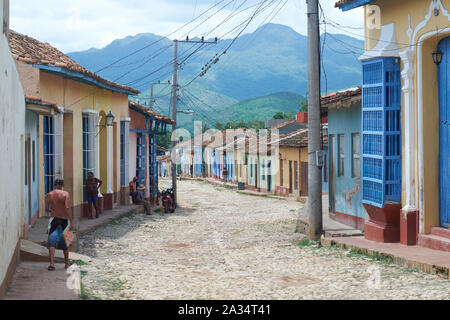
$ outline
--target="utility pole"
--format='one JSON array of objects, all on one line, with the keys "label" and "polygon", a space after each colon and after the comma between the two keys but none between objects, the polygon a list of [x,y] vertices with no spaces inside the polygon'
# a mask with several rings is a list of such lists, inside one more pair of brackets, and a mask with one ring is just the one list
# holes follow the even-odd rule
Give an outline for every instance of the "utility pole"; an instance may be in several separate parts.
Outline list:
[{"label": "utility pole", "polygon": [[[218,39],[216,37],[214,41],[205,41],[204,37],[201,38],[201,40],[189,40],[189,36],[185,40],[174,40],[174,57],[172,95],[172,119],[176,122],[172,127],[172,134],[175,133],[177,127],[176,123],[178,110],[177,112],[178,92],[179,87],[178,80],[178,70],[179,66],[178,59],[178,43],[187,43],[210,44],[217,44]],[[172,185],[174,192],[174,202],[177,206],[177,167],[176,163],[172,162]],[[178,142],[176,141],[172,141],[172,152],[174,151]]]},{"label": "utility pole", "polygon": [[319,17],[319,9],[318,0],[306,0],[307,4],[308,28],[308,80],[309,84],[308,101],[308,149],[309,175],[308,179],[309,189],[309,195],[306,210],[307,208],[309,227],[309,236],[311,240],[318,240],[321,236],[323,231],[322,208],[322,170],[323,162],[321,146],[321,86],[320,79],[321,75],[320,60],[320,40]]},{"label": "utility pole", "polygon": [[150,98],[149,107],[152,108],[153,108],[154,104],[156,100],[154,98],[154,86],[159,85],[170,85],[171,83],[170,79],[167,83],[162,83],[159,81],[156,83],[151,83],[150,86]]},{"label": "utility pole", "polygon": [[[172,97],[172,118],[175,122],[172,126],[172,136],[176,132],[177,124],[176,125],[177,117],[177,111],[178,89],[178,41],[174,39],[174,70],[173,74]],[[177,164],[174,162],[172,162],[172,187],[174,191],[174,204],[177,205]],[[172,141],[172,152],[174,151],[177,145],[177,141]]]}]

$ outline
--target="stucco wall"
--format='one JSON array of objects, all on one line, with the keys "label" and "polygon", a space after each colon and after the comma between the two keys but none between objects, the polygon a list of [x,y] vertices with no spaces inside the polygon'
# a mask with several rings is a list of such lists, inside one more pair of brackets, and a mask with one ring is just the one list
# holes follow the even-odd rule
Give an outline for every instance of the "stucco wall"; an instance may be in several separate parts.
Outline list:
[{"label": "stucco wall", "polygon": [[[412,204],[420,213],[420,225],[422,233],[429,233],[431,227],[439,225],[439,189],[438,180],[439,170],[438,166],[439,156],[439,134],[438,130],[439,114],[437,67],[433,62],[431,54],[435,49],[440,40],[450,36],[449,24],[450,20],[450,0],[405,0],[401,1],[379,0],[375,4],[379,6],[381,11],[381,25],[394,24],[394,32],[400,52],[405,52],[411,43],[413,52],[412,59],[408,65],[401,59],[403,75],[402,114],[402,206],[411,205],[406,203],[406,190],[410,189],[414,190],[414,200]],[[411,155],[413,159],[412,168],[413,173],[410,181],[405,181],[407,166],[407,157],[405,145],[405,133],[412,127],[414,141]],[[406,105],[405,77],[411,73],[412,87],[412,114],[413,124],[405,124],[405,116],[409,109]],[[373,49],[379,42],[381,30],[366,28],[366,49]],[[438,5],[440,15],[434,16],[434,4]],[[391,55],[396,54],[392,50]]]},{"label": "stucco wall", "polygon": [[[0,248],[0,289],[4,284],[4,280],[18,244],[24,220],[23,186],[24,182],[23,158],[25,122],[25,103],[24,94],[16,68],[15,64],[11,56],[7,40],[3,33],[2,26],[0,26],[0,145],[0,239],[1,243]],[[0,1],[0,17],[3,17],[3,1]]]},{"label": "stucco wall", "polygon": [[[361,104],[355,104],[350,107],[342,108],[338,109],[334,108],[329,108],[328,112],[329,120],[329,134],[335,136],[334,154],[329,153],[329,163],[335,164],[335,193],[333,194],[331,186],[329,192],[330,202],[334,197],[335,205],[335,211],[338,212],[365,219],[367,214],[362,204],[361,178],[352,178],[353,172],[353,138],[352,134],[357,133],[361,134]],[[344,162],[344,176],[338,176],[339,148],[338,135],[344,134],[344,151],[345,155]],[[329,177],[330,184],[333,182],[331,173]],[[362,147],[360,144],[360,150],[362,153]],[[330,144],[333,142],[330,138]]]},{"label": "stucco wall", "polygon": [[[73,113],[69,116],[65,115],[70,121],[63,121],[70,126],[64,129],[64,143],[70,146],[64,148],[64,163],[70,162],[69,169],[65,168],[64,173],[70,178],[72,185],[67,187],[71,193],[73,207],[83,204],[83,158],[82,119],[83,111],[91,110],[101,116],[108,114],[110,110],[115,117],[116,129],[120,127],[120,119],[129,117],[128,99],[127,95],[113,92],[64,78],[60,76],[40,71],[39,77],[39,93],[42,98],[54,101],[59,105]],[[114,144],[114,128],[104,128],[96,141],[96,148],[97,152],[96,159],[99,163],[100,170],[97,174],[103,181],[101,193],[116,193],[120,192],[120,139],[118,139],[120,132],[116,132],[117,137]],[[95,118],[96,124],[99,119],[97,115]],[[97,133],[102,128],[96,127]],[[108,190],[109,183],[112,190]],[[108,176],[108,166],[110,171]]]},{"label": "stucco wall", "polygon": [[[29,136],[30,140],[30,180],[24,189],[25,205],[25,221],[28,225],[31,223],[28,209],[29,210],[28,206],[31,205],[30,212],[31,210],[31,218],[39,211],[39,180],[40,182],[39,173],[39,130],[38,132],[39,116],[31,111],[26,111],[25,130],[25,141]],[[31,187],[31,200],[29,203],[28,194],[28,188]],[[33,153],[33,142],[35,147],[34,150],[34,156]]]}]

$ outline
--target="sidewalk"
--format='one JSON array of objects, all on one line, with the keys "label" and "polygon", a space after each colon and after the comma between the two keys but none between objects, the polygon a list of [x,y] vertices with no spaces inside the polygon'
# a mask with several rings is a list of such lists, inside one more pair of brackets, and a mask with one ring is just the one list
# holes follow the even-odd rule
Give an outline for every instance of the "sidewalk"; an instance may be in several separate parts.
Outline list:
[{"label": "sidewalk", "polygon": [[[57,249],[55,260],[56,271],[52,272],[47,271],[48,263],[48,251],[45,247],[48,235],[46,233],[49,219],[44,217],[38,220],[35,226],[31,229],[27,240],[22,241],[21,252],[21,261],[16,271],[11,284],[3,298],[5,300],[79,300],[81,295],[80,278],[80,273],[75,265],[67,270],[64,269],[63,257],[61,251]],[[84,235],[110,223],[112,221],[134,213],[144,213],[143,206],[130,205],[117,207],[100,215],[99,219],[80,219],[78,227],[78,233],[75,235],[78,242],[78,237]],[[71,260],[83,259],[83,263],[88,263],[87,259],[75,253],[71,252],[69,256]],[[76,251],[78,246],[71,247]]]},{"label": "sidewalk", "polygon": [[322,245],[327,246],[331,246],[336,245],[343,249],[355,249],[362,253],[372,256],[386,256],[392,258],[394,263],[409,269],[416,269],[424,272],[442,275],[450,279],[449,275],[450,261],[450,252],[439,251],[417,246],[406,246],[399,243],[380,243],[373,241],[367,240],[363,237],[330,238],[326,238],[322,239]]}]

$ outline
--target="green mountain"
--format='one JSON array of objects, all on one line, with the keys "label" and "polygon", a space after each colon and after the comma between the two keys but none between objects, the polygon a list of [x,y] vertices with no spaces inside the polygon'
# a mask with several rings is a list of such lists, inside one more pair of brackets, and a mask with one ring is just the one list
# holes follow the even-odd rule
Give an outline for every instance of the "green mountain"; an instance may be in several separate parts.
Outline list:
[{"label": "green mountain", "polygon": [[300,101],[306,99],[301,95],[289,92],[281,92],[266,96],[243,101],[231,106],[225,110],[223,115],[226,119],[231,120],[235,119],[242,120],[246,122],[255,120],[262,121],[273,118],[274,115],[278,112],[282,112],[286,114],[296,114],[300,108]]},{"label": "green mountain", "polygon": [[[293,92],[304,95],[307,90],[307,38],[299,34],[289,27],[277,24],[266,24],[253,33],[242,35],[226,53],[220,57],[220,61],[212,66],[204,76],[195,81],[210,91],[214,91],[223,96],[240,101],[268,95],[279,92]],[[73,59],[89,69],[110,80],[129,85],[143,91],[147,91],[151,82],[170,78],[172,73],[173,48],[171,40],[152,34],[140,34],[115,41],[105,48],[67,54]],[[363,52],[364,42],[341,34],[329,34],[323,38],[323,80],[322,91],[330,92],[360,85],[361,81],[361,67],[357,56]],[[218,40],[217,45],[206,45],[202,46],[182,43],[179,44],[180,77],[188,82],[199,74],[207,62],[223,52],[231,43],[231,39]],[[103,70],[102,68],[137,50],[137,54],[131,56]],[[185,90],[195,90],[193,86],[188,86]],[[200,49],[194,55],[190,55],[195,49]],[[206,101],[209,105],[214,105],[213,101]]]}]

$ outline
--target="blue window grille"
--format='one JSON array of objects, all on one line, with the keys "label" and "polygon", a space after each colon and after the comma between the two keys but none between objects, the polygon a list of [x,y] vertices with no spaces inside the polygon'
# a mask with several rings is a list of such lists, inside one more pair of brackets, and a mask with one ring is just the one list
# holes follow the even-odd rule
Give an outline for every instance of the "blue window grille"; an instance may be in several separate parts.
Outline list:
[{"label": "blue window grille", "polygon": [[156,134],[151,134],[150,136],[149,151],[149,162],[150,184],[150,195],[154,197],[156,197],[158,192],[158,174],[157,153],[157,139]]},{"label": "blue window grille", "polygon": [[138,133],[137,136],[137,143],[136,164],[136,176],[138,179],[138,183],[141,184],[145,184],[146,161],[146,146],[145,135],[142,133]]},{"label": "blue window grille", "polygon": [[362,118],[362,143],[363,147],[362,166],[362,174],[363,202],[378,207],[383,207],[386,201],[401,202],[401,88],[400,67],[399,58],[382,58],[368,61],[363,63],[363,95]]},{"label": "blue window grille", "polygon": [[44,150],[44,174],[45,194],[47,194],[53,190],[53,188],[55,177],[55,134],[54,117],[43,116],[43,128],[44,142],[43,146]]},{"label": "blue window grille", "polygon": [[129,142],[130,122],[128,121],[121,121],[120,142],[120,171],[121,187],[127,187],[129,182]]},{"label": "blue window grille", "polygon": [[125,178],[125,170],[126,152],[125,147],[126,149],[126,143],[125,122],[121,122],[120,137],[120,174],[121,184],[123,187],[126,183]]},{"label": "blue window grille", "polygon": [[95,138],[96,134],[95,129],[95,120],[93,114],[83,114],[82,119],[82,124],[83,146],[83,187],[84,201],[86,201],[86,195],[85,188],[86,190],[85,182],[87,178],[89,172],[95,173]]}]

